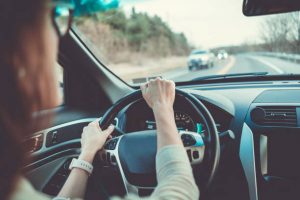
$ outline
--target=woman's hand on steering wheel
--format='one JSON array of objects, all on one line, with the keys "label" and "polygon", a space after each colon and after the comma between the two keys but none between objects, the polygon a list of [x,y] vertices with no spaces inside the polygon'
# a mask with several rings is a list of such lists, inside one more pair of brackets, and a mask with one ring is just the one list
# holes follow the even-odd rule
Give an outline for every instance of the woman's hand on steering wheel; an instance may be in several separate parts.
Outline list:
[{"label": "woman's hand on steering wheel", "polygon": [[106,130],[102,130],[99,125],[98,120],[94,120],[96,121],[91,122],[88,126],[84,127],[83,132],[81,138],[81,150],[82,150],[80,155],[79,158],[88,162],[92,164],[94,157],[99,150],[103,147],[107,139],[111,137],[111,133],[112,133],[114,129],[114,125],[109,126]]},{"label": "woman's hand on steering wheel", "polygon": [[159,78],[155,78],[157,79],[151,80],[147,83],[141,86],[142,95],[149,106],[151,108],[155,111],[156,110],[160,110],[160,108],[173,108],[173,106],[175,98],[175,84],[173,81],[167,80],[163,80]]},{"label": "woman's hand on steering wheel", "polygon": [[142,94],[144,98],[147,103],[153,110],[156,123],[157,133],[157,145],[158,149],[168,145],[182,145],[182,143],[176,127],[176,123],[175,123],[173,106],[175,99],[175,85],[173,81],[166,80],[162,80],[159,78],[154,79],[156,80],[152,80],[141,87]]}]

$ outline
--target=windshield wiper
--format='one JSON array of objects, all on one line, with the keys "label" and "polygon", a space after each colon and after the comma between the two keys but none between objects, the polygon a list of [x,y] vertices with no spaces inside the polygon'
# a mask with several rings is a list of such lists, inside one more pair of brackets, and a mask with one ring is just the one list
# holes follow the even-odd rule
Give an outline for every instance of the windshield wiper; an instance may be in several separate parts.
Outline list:
[{"label": "windshield wiper", "polygon": [[268,72],[257,72],[253,73],[238,73],[230,74],[214,75],[200,77],[193,79],[192,80],[192,81],[207,80],[216,80],[225,79],[233,77],[236,78],[245,77],[249,77],[264,76],[268,74]]}]

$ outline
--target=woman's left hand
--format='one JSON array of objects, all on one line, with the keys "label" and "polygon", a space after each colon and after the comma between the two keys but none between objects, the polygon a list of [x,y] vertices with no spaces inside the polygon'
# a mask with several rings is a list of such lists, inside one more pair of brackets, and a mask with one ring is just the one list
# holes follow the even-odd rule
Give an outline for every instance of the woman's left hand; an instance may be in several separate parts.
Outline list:
[{"label": "woman's left hand", "polygon": [[79,159],[80,159],[84,160],[90,163],[92,163],[95,155],[101,149],[105,143],[108,137],[112,137],[110,135],[113,131],[114,130],[114,126],[113,125],[109,126],[106,130],[102,130],[99,125],[98,120],[91,122],[88,126],[84,127],[81,139],[81,147],[82,151],[79,157]]}]

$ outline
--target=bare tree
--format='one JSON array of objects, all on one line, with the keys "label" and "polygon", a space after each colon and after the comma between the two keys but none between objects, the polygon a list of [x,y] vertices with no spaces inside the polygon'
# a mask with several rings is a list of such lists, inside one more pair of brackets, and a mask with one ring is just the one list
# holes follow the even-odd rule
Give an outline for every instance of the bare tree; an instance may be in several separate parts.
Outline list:
[{"label": "bare tree", "polygon": [[292,50],[293,52],[300,53],[300,12],[294,12],[290,14],[289,13],[290,21],[289,23],[290,27],[289,26],[290,30],[288,37],[289,40],[291,44]]},{"label": "bare tree", "polygon": [[270,51],[279,52],[299,52],[300,44],[300,35],[299,12],[292,12],[294,13],[282,14],[268,18],[263,22],[261,26],[261,30],[262,40],[264,41],[266,50]]}]

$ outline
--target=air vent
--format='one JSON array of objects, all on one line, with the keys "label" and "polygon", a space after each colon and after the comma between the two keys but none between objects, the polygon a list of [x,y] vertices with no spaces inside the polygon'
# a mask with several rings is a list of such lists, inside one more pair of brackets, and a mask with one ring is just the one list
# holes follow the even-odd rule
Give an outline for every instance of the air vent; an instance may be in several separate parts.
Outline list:
[{"label": "air vent", "polygon": [[296,107],[290,106],[261,106],[257,107],[251,111],[251,120],[257,124],[265,126],[279,126],[292,127],[296,127],[297,125],[297,120]]}]

